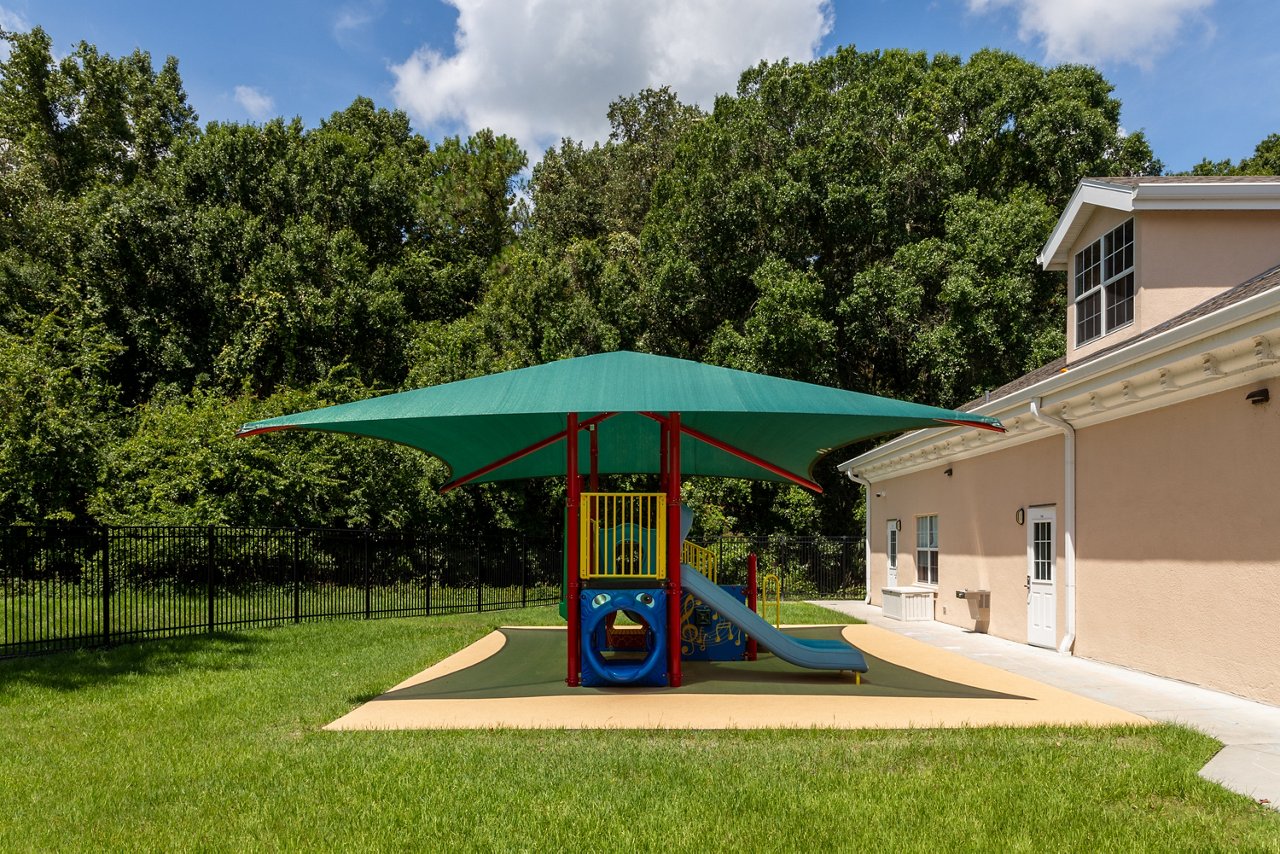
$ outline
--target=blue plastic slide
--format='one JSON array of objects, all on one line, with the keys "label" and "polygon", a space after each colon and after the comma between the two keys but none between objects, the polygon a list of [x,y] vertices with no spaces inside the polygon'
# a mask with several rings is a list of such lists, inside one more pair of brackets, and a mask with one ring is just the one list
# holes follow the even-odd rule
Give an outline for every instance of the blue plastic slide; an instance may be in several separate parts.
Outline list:
[{"label": "blue plastic slide", "polygon": [[759,645],[785,661],[798,666],[814,669],[855,671],[865,673],[868,669],[864,656],[860,650],[841,640],[800,639],[783,633],[692,567],[683,563],[681,581],[683,587],[756,640]]}]

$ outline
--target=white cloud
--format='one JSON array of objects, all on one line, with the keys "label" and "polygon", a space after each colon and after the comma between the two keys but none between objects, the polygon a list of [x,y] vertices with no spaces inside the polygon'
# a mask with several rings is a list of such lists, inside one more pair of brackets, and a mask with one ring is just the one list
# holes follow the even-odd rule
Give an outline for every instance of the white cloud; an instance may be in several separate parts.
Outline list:
[{"label": "white cloud", "polygon": [[[0,28],[7,32],[26,32],[32,28],[23,16],[0,5]],[[9,43],[5,41],[0,41],[0,61],[7,60],[10,52]]]},{"label": "white cloud", "polygon": [[342,44],[348,41],[351,37],[371,24],[381,13],[381,2],[372,6],[350,5],[343,6],[333,18],[332,33],[335,39]]},{"label": "white cloud", "polygon": [[274,101],[269,95],[254,87],[239,85],[234,88],[234,99],[248,114],[252,118],[260,121],[270,117],[274,108]]},{"label": "white cloud", "polygon": [[1214,0],[968,0],[969,10],[980,14],[1005,7],[1014,10],[1018,16],[1020,38],[1041,41],[1048,61],[1097,64],[1110,63],[1130,63],[1149,70],[1156,58],[1172,47],[1186,24],[1194,22],[1211,34],[1212,26],[1201,13],[1212,4]]},{"label": "white cloud", "polygon": [[739,73],[763,59],[810,61],[833,24],[829,0],[486,0],[446,0],[458,10],[454,54],[447,56],[423,46],[393,70],[395,101],[427,131],[468,132],[484,127],[516,137],[534,159],[563,136],[595,142],[608,135],[607,106],[612,100],[647,87],[670,85],[683,101],[710,107],[717,94],[735,90]]}]

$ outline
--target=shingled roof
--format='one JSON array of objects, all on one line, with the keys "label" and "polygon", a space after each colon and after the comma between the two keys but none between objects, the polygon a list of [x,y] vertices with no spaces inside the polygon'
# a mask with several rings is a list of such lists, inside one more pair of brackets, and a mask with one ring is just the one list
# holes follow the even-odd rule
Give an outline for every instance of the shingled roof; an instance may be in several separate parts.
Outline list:
[{"label": "shingled roof", "polygon": [[1120,186],[1135,187],[1142,185],[1175,184],[1222,184],[1275,183],[1280,182],[1280,176],[1248,175],[1215,175],[1211,176],[1178,175],[1172,176],[1092,177],[1082,179],[1087,182],[1112,184]]},{"label": "shingled roof", "polygon": [[[1220,293],[1132,338],[1128,338],[1089,354],[1070,365],[1072,370],[1122,348],[1159,335],[1179,326],[1280,286],[1280,264],[1240,284]],[[958,408],[962,411],[969,411],[1022,390],[1067,370],[1066,358],[1063,356],[996,389]],[[1160,180],[1156,179],[1116,179],[1121,180]]]}]

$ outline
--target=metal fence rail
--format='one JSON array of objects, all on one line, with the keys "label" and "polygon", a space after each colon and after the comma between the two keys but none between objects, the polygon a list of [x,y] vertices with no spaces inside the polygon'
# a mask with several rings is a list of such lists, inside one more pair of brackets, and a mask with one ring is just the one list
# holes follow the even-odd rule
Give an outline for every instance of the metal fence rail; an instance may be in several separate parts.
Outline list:
[{"label": "metal fence rail", "polygon": [[862,538],[817,536],[797,537],[774,536],[730,536],[706,539],[690,538],[691,542],[709,549],[717,556],[719,584],[740,584],[746,582],[748,554],[757,554],[759,574],[776,574],[781,580],[783,597],[787,599],[827,599],[864,598],[866,590],[866,573],[864,547]]},{"label": "metal fence rail", "polygon": [[561,543],[512,535],[449,537],[348,530],[154,527],[114,528],[15,527],[0,532],[0,593],[3,597],[0,657],[95,646],[140,639],[251,626],[329,619],[423,615],[504,609],[556,602],[560,598]]},{"label": "metal fence rail", "polygon": [[[0,530],[0,658],[88,647],[127,641],[254,626],[331,619],[359,619],[499,610],[559,601],[563,561],[561,540],[506,534],[466,537],[350,530],[210,527],[130,527],[110,528],[16,527]],[[745,583],[748,554],[758,554],[760,572],[779,575],[785,599],[863,597],[866,577],[861,539],[843,537],[733,536],[692,540],[716,553],[721,584]]]}]

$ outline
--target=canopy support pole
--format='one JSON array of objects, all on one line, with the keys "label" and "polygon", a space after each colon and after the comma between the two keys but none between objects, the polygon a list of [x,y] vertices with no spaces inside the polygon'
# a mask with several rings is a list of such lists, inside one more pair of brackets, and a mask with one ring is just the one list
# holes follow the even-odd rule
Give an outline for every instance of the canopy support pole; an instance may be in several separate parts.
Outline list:
[{"label": "canopy support pole", "polygon": [[[676,428],[682,433],[761,468],[777,476],[818,493],[822,493],[823,489],[819,484],[800,477],[768,461],[742,450],[693,428],[684,426]],[[667,421],[664,417],[651,412],[642,412],[641,414],[665,425]]]},{"label": "canopy support pole", "polygon": [[682,683],[681,650],[682,640],[681,621],[682,617],[681,548],[681,466],[680,451],[681,429],[679,412],[670,412],[666,432],[668,441],[666,485],[667,505],[667,519],[668,635],[668,678],[670,687],[679,687]]},{"label": "canopy support pole", "polygon": [[567,574],[566,594],[567,598],[567,686],[574,687],[579,685],[581,644],[580,631],[580,501],[581,485],[578,468],[578,413],[568,413],[566,431],[562,434],[571,437],[567,443],[566,466],[567,492],[567,521],[566,552]]},{"label": "canopy support pole", "polygon": [[[444,494],[450,491],[546,447],[566,437],[568,430],[556,433],[470,473],[454,479],[441,487],[440,494]],[[579,423],[578,428],[591,428],[603,421],[614,416],[617,412],[605,412]]]}]

